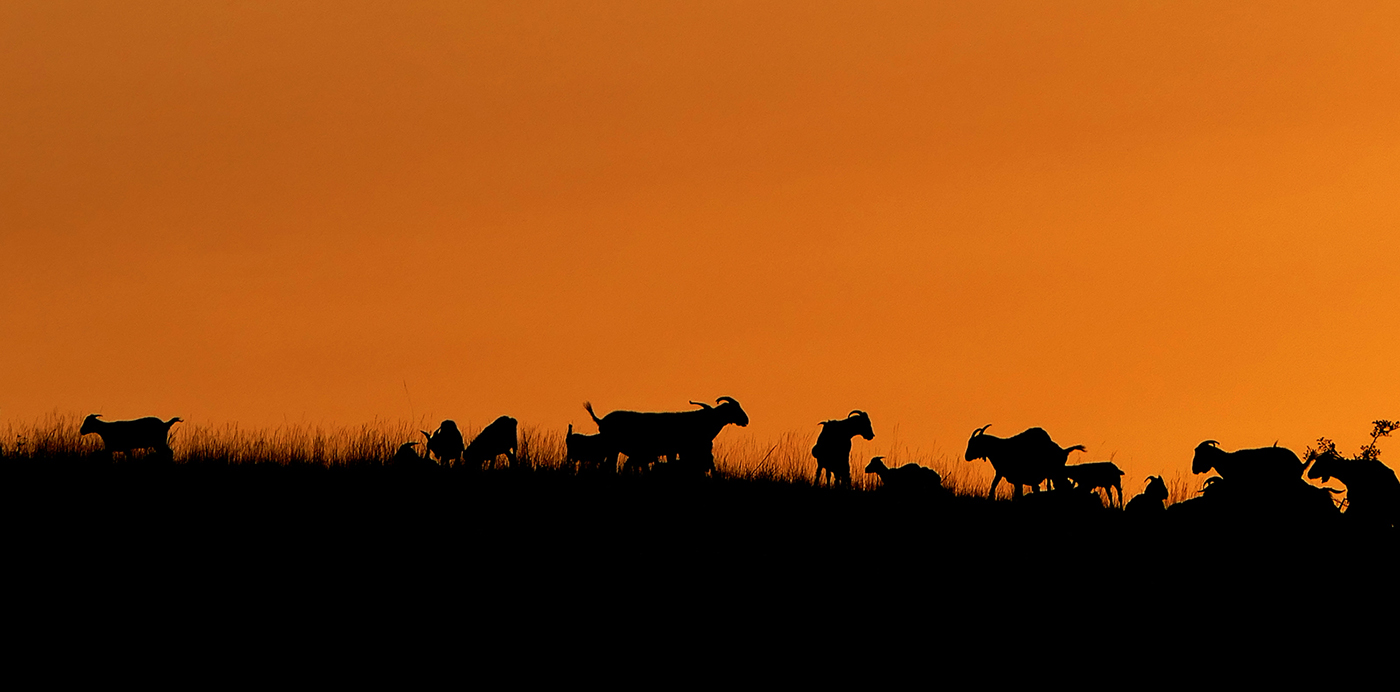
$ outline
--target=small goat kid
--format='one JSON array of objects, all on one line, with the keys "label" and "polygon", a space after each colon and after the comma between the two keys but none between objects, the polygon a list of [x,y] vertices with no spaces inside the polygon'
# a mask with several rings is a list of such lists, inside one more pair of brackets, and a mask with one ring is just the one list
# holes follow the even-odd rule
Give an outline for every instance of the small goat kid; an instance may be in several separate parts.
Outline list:
[{"label": "small goat kid", "polygon": [[578,469],[581,471],[591,466],[601,468],[605,466],[609,455],[602,434],[589,435],[573,432],[572,424],[569,424],[565,440],[566,454],[566,461],[571,464],[578,464]]},{"label": "small goat kid", "polygon": [[151,417],[121,421],[99,421],[100,414],[92,414],[86,417],[79,430],[80,435],[97,434],[102,439],[105,451],[109,456],[114,452],[125,452],[129,456],[132,451],[140,449],[154,449],[156,453],[168,458],[174,457],[168,442],[168,433],[174,423],[183,422],[181,418],[176,417],[166,421]]},{"label": "small goat kid", "polygon": [[1161,476],[1149,476],[1144,491],[1128,502],[1124,511],[1132,515],[1143,515],[1160,513],[1165,511],[1165,502],[1169,494],[1165,482]]},{"label": "small goat kid", "polygon": [[1071,465],[1066,465],[1061,473],[1063,477],[1073,482],[1076,489],[1091,490],[1102,488],[1108,493],[1110,506],[1113,506],[1113,490],[1117,490],[1117,507],[1123,507],[1123,501],[1121,483],[1121,478],[1125,473],[1113,463],[1105,461]]}]

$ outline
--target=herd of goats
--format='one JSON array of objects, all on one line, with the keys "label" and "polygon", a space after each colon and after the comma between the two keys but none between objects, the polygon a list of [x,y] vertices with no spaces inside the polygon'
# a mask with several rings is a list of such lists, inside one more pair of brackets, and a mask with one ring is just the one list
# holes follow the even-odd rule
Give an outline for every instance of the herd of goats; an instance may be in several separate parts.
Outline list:
[{"label": "herd of goats", "polygon": [[[1207,480],[1200,497],[1174,504],[1170,509],[1183,515],[1227,508],[1285,512],[1304,517],[1343,515],[1331,489],[1311,485],[1302,479],[1337,479],[1348,487],[1344,514],[1349,523],[1391,527],[1400,524],[1400,479],[1376,458],[1346,458],[1331,448],[1309,453],[1306,462],[1291,450],[1277,446],[1228,452],[1209,439],[1196,447],[1192,469],[1194,474],[1218,473]],[[614,411],[599,418],[590,403],[583,405],[599,430],[593,435],[575,433],[571,424],[565,437],[567,462],[583,468],[617,470],[619,455],[627,457],[622,471],[642,472],[659,464],[675,474],[702,476],[714,471],[714,440],[727,425],[747,426],[749,417],[734,397],[720,397],[714,405],[691,401],[697,410],[673,412]],[[1062,449],[1042,428],[1032,428],[1005,439],[987,434],[987,425],[973,431],[964,457],[968,461],[985,459],[996,472],[987,497],[992,498],[1003,478],[1013,487],[1013,499],[1021,499],[1024,486],[1044,496],[1091,498],[1098,504],[1098,489],[1107,493],[1110,506],[1138,516],[1166,512],[1167,486],[1160,476],[1149,476],[1145,490],[1124,505],[1121,481],[1124,472],[1111,461],[1067,464],[1069,452],[1086,449],[1081,444]],[[467,442],[453,420],[444,420],[435,432],[421,431],[426,439],[421,457],[416,442],[403,443],[390,463],[400,467],[435,465],[480,470],[503,455],[514,469],[517,465],[517,419],[502,415]],[[852,441],[857,435],[869,441],[874,435],[869,414],[855,409],[843,419],[825,420],[811,453],[817,464],[815,484],[850,488]],[[167,434],[179,418],[163,421],[156,417],[107,422],[94,413],[84,420],[79,433],[100,435],[106,453],[151,449],[162,455],[172,456]],[[878,476],[884,490],[903,493],[943,493],[941,477],[935,470],[913,464],[890,468],[878,455],[864,469]]]}]

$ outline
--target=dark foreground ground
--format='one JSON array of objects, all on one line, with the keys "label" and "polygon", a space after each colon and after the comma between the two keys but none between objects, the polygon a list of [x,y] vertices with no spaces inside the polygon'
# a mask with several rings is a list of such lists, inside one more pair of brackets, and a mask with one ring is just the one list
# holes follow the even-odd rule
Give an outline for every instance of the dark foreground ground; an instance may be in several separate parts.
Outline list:
[{"label": "dark foreground ground", "polygon": [[477,637],[514,646],[600,647],[613,653],[703,645],[709,654],[790,646],[814,658],[857,656],[862,641],[979,646],[990,635],[1037,647],[1074,631],[1112,640],[1123,630],[1179,638],[1209,622],[1251,631],[1370,616],[1396,596],[1396,532],[1357,531],[1340,522],[1317,525],[1203,518],[1130,521],[1120,511],[1049,501],[991,502],[981,498],[834,490],[774,482],[596,475],[302,466],[116,464],[80,461],[12,461],[1,470],[13,607],[47,628],[102,621],[120,633],[131,622],[159,622],[166,631],[206,637],[210,629],[243,632],[286,646],[329,628],[390,642],[431,641],[433,647]]}]

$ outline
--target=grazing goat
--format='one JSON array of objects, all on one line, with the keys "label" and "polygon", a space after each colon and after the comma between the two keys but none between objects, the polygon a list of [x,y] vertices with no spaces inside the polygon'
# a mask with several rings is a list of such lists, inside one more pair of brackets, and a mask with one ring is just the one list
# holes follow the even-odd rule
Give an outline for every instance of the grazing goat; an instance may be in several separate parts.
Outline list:
[{"label": "grazing goat", "polygon": [[713,469],[713,441],[725,426],[733,424],[743,427],[749,423],[749,418],[735,398],[724,396],[717,399],[718,407],[692,401],[700,410],[676,412],[640,412],[623,410],[613,411],[599,419],[588,401],[584,405],[605,440],[607,463],[615,466],[618,454],[649,463],[664,455],[670,463],[681,459],[689,467],[701,472]]},{"label": "grazing goat", "polygon": [[1165,510],[1165,501],[1168,497],[1169,493],[1164,481],[1161,476],[1149,476],[1145,490],[1128,502],[1125,508],[1125,512],[1135,515],[1157,514]]},{"label": "grazing goat", "polygon": [[463,437],[455,422],[449,419],[443,421],[435,432],[430,434],[426,431],[420,431],[427,439],[424,458],[430,458],[435,455],[439,463],[444,463],[450,466],[455,462],[460,462],[464,448]]},{"label": "grazing goat", "polygon": [[572,424],[570,424],[565,438],[566,454],[566,461],[571,464],[578,463],[580,471],[589,466],[602,467],[607,463],[608,453],[602,434],[588,435],[573,432]]},{"label": "grazing goat", "polygon": [[1326,484],[1333,476],[1347,486],[1347,509],[1344,515],[1349,522],[1383,526],[1400,526],[1400,483],[1394,471],[1376,459],[1358,459],[1346,458],[1335,452],[1330,451],[1319,454],[1315,452],[1309,454],[1308,460],[1311,464],[1306,476],[1311,479],[1320,479]]},{"label": "grazing goat", "polygon": [[1092,462],[1083,464],[1065,465],[1060,476],[1073,482],[1076,488],[1090,490],[1102,488],[1108,493],[1110,506],[1113,506],[1113,490],[1118,491],[1117,506],[1122,507],[1123,503],[1121,480],[1124,472],[1111,462]]},{"label": "grazing goat", "polygon": [[419,443],[415,442],[406,442],[400,446],[393,457],[390,462],[391,466],[401,468],[415,468],[431,464],[431,462],[419,456],[414,448]]},{"label": "grazing goat", "polygon": [[1204,474],[1214,469],[1221,477],[1230,481],[1255,487],[1283,485],[1301,479],[1305,465],[1294,452],[1286,448],[1272,447],[1238,450],[1234,452],[1227,452],[1219,448],[1216,440],[1207,440],[1196,446],[1192,468],[1193,474]]},{"label": "grazing goat", "polygon": [[997,486],[1004,477],[1013,487],[1013,498],[1021,498],[1023,485],[1031,486],[1033,492],[1038,492],[1040,482],[1063,477],[1063,471],[1068,454],[1072,451],[1086,451],[1082,444],[1063,449],[1054,443],[1046,431],[1038,427],[1029,429],[1009,438],[1000,438],[984,433],[989,424],[974,431],[969,441],[965,456],[965,460],[986,459],[991,462],[996,474],[989,491],[989,499],[994,498]]},{"label": "grazing goat", "polygon": [[868,414],[860,410],[852,410],[845,419],[830,420],[821,422],[822,429],[811,453],[817,462],[817,474],[814,484],[822,485],[825,475],[829,474],[832,483],[850,487],[851,483],[850,455],[852,447],[851,441],[856,434],[867,440],[873,439],[874,435],[872,425]]},{"label": "grazing goat", "polygon": [[894,492],[916,492],[942,490],[941,477],[937,471],[914,464],[909,464],[892,468],[885,465],[883,456],[874,456],[865,469],[866,474],[877,474],[881,480],[882,488]]},{"label": "grazing goat", "polygon": [[516,469],[518,460],[516,454],[518,420],[508,416],[501,416],[481,430],[466,448],[462,454],[463,463],[478,469],[483,462],[492,467],[497,456],[506,455],[512,469]]},{"label": "grazing goat", "polygon": [[95,433],[102,439],[105,451],[109,457],[114,452],[125,452],[129,456],[132,451],[139,449],[154,449],[157,454],[167,457],[174,457],[168,442],[169,429],[177,422],[183,422],[181,418],[176,417],[166,421],[151,417],[121,421],[99,421],[100,414],[92,414],[86,417],[79,430],[80,435]]}]

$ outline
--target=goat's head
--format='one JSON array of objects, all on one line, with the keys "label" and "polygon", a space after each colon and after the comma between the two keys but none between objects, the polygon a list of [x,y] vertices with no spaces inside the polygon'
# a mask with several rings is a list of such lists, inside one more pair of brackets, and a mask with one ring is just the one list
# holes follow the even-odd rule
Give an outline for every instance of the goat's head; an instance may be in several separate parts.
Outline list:
[{"label": "goat's head", "polygon": [[711,410],[718,412],[720,419],[728,423],[732,423],[741,427],[747,426],[749,422],[749,418],[740,405],[733,397],[723,396],[716,400],[719,405]]},{"label": "goat's head", "polygon": [[459,432],[457,425],[452,419],[447,419],[442,421],[437,432],[439,434],[446,432]]},{"label": "goat's head", "polygon": [[851,421],[854,426],[853,432],[868,440],[873,439],[874,435],[872,425],[869,416],[866,412],[859,410],[852,410],[846,420]]},{"label": "goat's head", "polygon": [[1324,483],[1330,481],[1340,463],[1343,458],[1334,450],[1327,450],[1320,453],[1316,451],[1309,451],[1306,463],[1310,465],[1307,471],[1307,478],[1312,479],[1321,479]]},{"label": "goat's head", "polygon": [[985,436],[985,430],[991,425],[989,424],[974,431],[969,440],[968,446],[965,455],[965,460],[970,461],[977,459],[987,458],[991,440],[1000,439],[990,436]]},{"label": "goat's head", "polygon": [[888,467],[883,463],[884,457],[882,456],[874,456],[864,470],[865,473],[869,474],[887,470]]},{"label": "goat's head", "polygon": [[1192,470],[1194,474],[1201,474],[1209,472],[1215,465],[1223,454],[1228,454],[1218,447],[1218,442],[1214,440],[1205,440],[1195,448],[1195,454],[1193,459]]},{"label": "goat's head", "polygon": [[1146,488],[1143,493],[1149,498],[1163,500],[1167,499],[1168,495],[1168,491],[1162,476],[1149,476]]},{"label": "goat's head", "polygon": [[86,417],[79,430],[80,435],[98,432],[98,425],[101,414],[91,414]]}]

